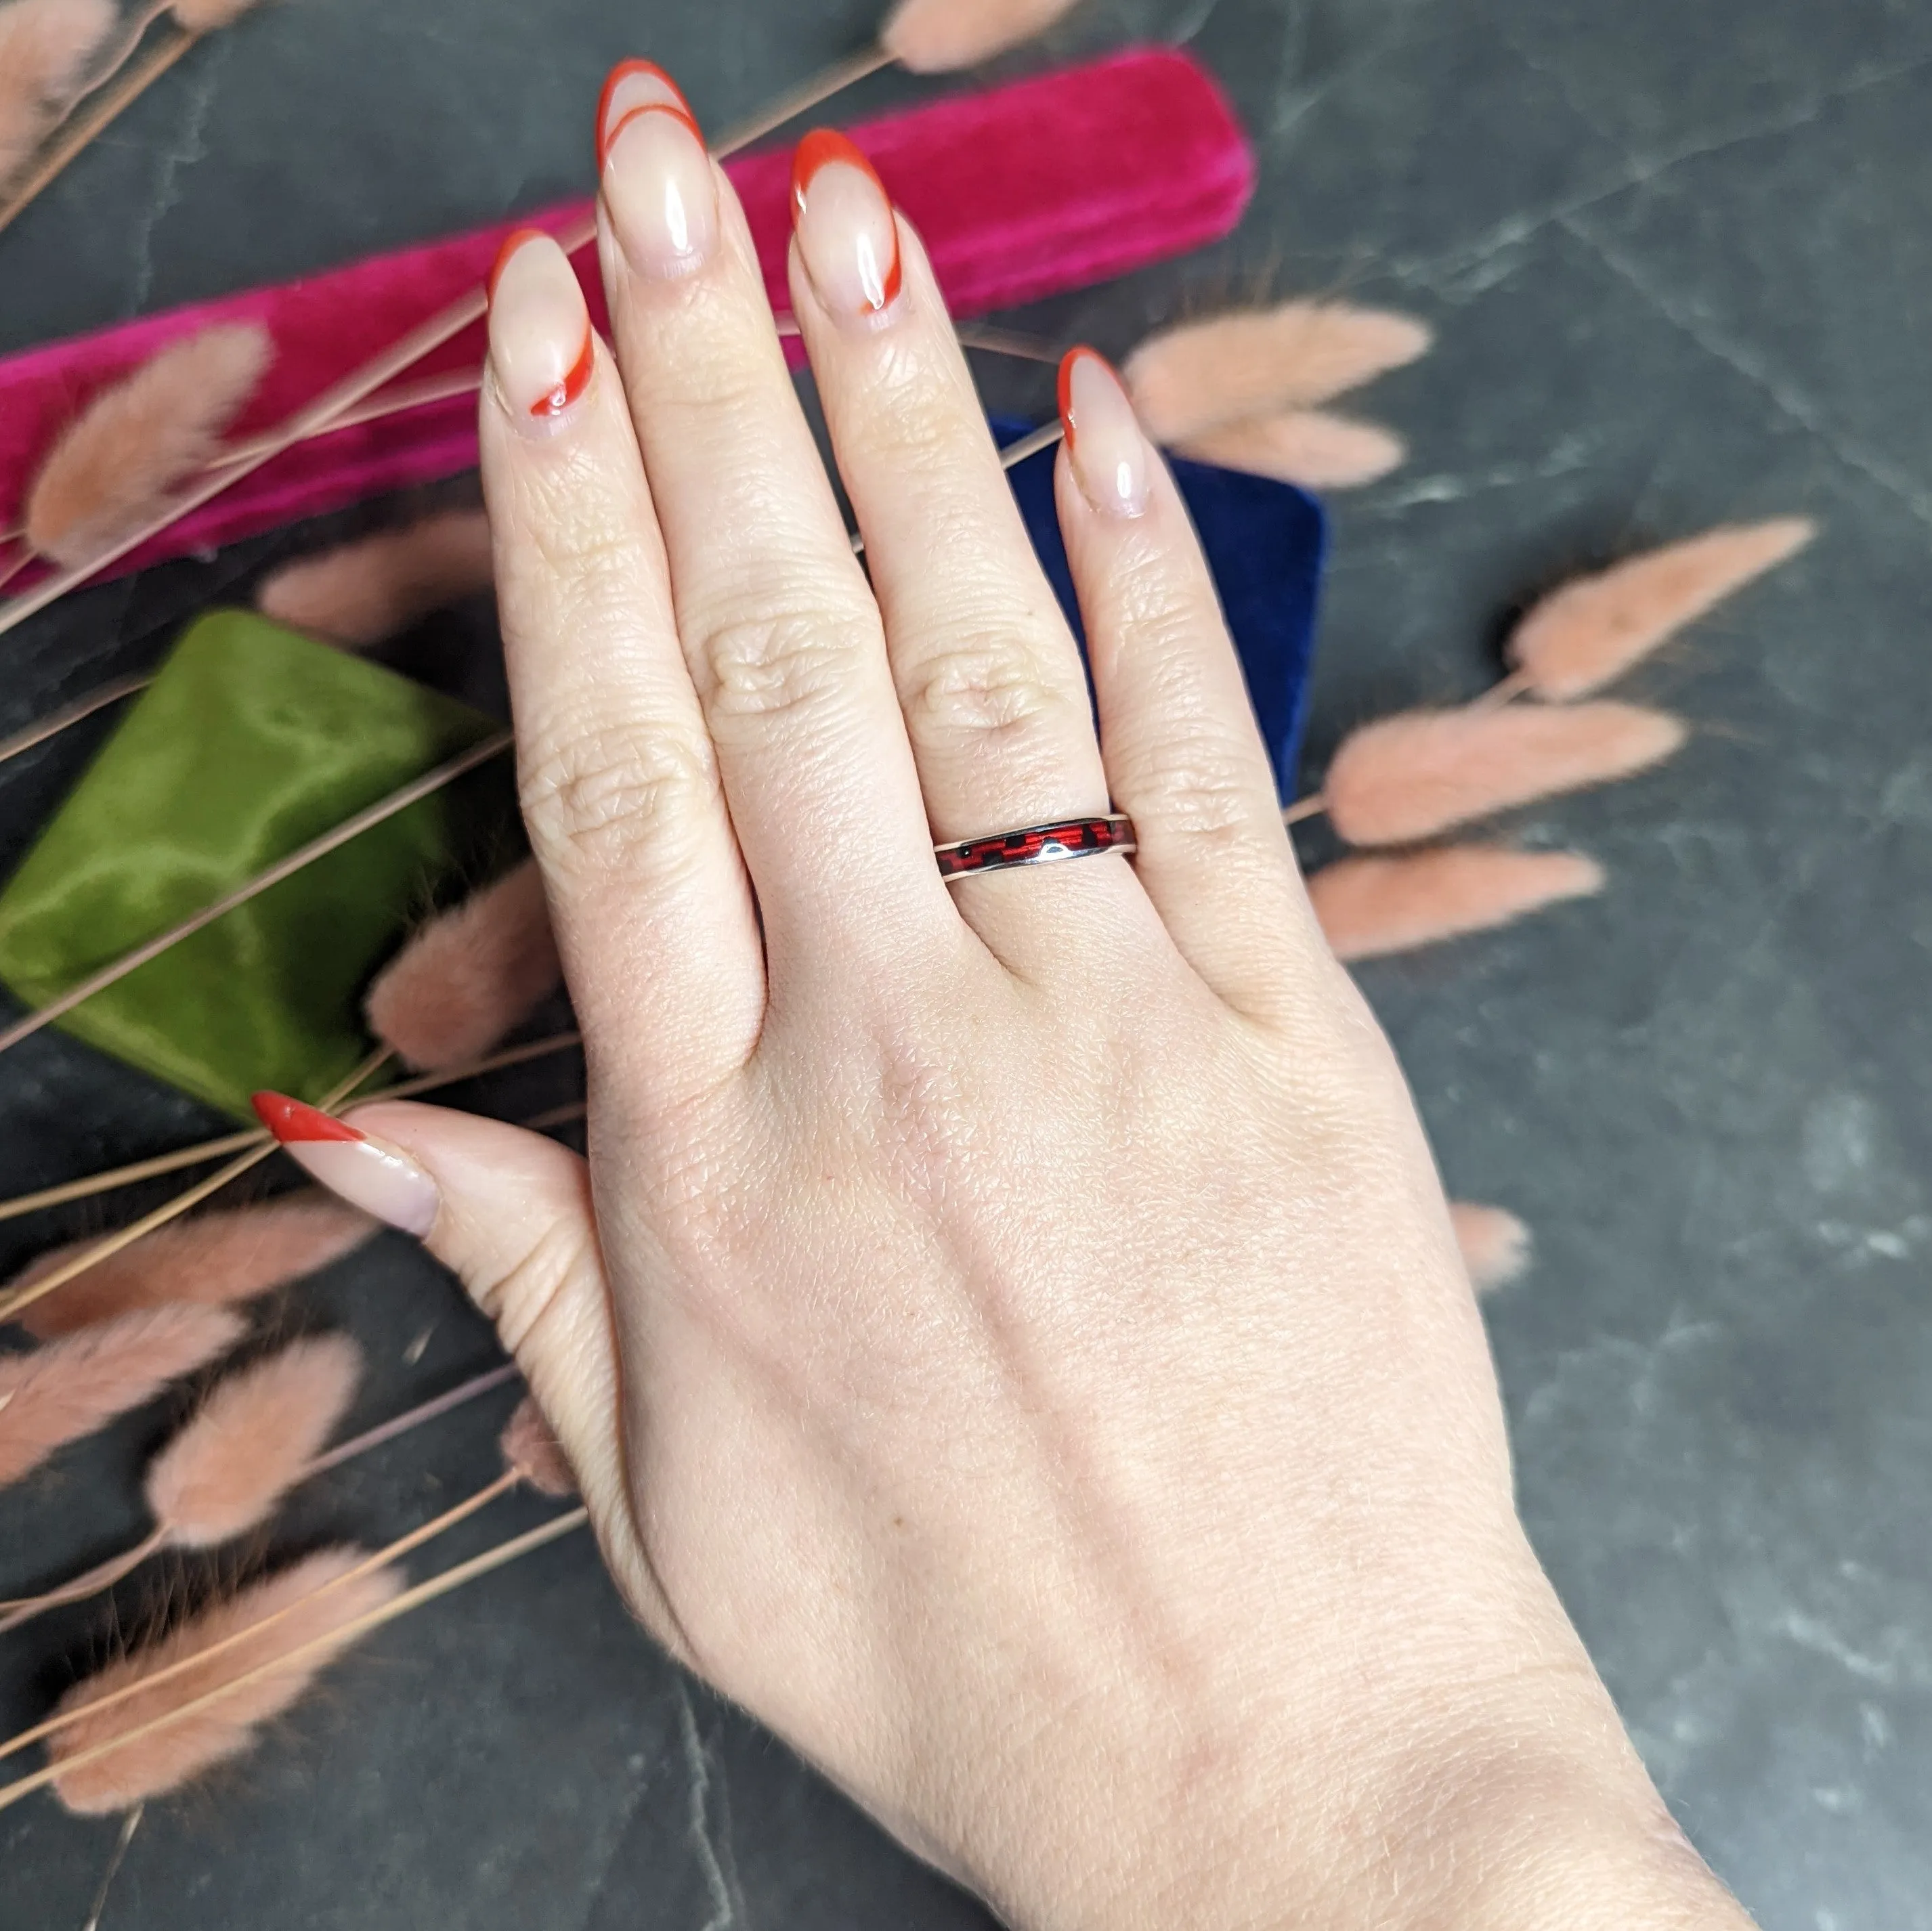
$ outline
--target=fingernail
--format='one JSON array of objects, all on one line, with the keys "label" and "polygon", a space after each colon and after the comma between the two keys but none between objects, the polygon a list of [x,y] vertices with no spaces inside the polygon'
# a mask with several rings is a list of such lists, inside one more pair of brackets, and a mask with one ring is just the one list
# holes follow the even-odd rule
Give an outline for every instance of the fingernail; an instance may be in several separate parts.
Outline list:
[{"label": "fingernail", "polygon": [[561,247],[549,235],[524,229],[510,235],[500,250],[489,282],[490,365],[496,395],[514,422],[533,433],[552,432],[587,388],[595,368],[594,346],[588,312],[578,279]]},{"label": "fingernail", "polygon": [[622,250],[635,273],[651,280],[674,279],[694,272],[712,253],[718,235],[716,182],[700,130],[682,94],[661,68],[646,61],[630,60],[619,64],[606,80],[598,108],[598,160],[605,205]]},{"label": "fingernail", "polygon": [[253,1095],[254,1108],[261,1122],[314,1180],[342,1199],[393,1227],[419,1237],[428,1233],[440,1207],[438,1189],[430,1176],[405,1156],[328,1114],[278,1093],[264,1091]]},{"label": "fingernail", "polygon": [[805,267],[821,302],[830,313],[842,319],[865,319],[881,315],[901,292],[902,270],[897,229],[891,202],[872,163],[850,139],[833,130],[817,130],[807,135],[795,151],[792,175],[794,226]]},{"label": "fingernail", "polygon": [[1070,461],[1082,492],[1096,510],[1119,517],[1138,517],[1147,508],[1151,474],[1149,447],[1124,386],[1108,363],[1092,349],[1081,346],[1070,352],[1061,361],[1058,380],[1059,408]]}]

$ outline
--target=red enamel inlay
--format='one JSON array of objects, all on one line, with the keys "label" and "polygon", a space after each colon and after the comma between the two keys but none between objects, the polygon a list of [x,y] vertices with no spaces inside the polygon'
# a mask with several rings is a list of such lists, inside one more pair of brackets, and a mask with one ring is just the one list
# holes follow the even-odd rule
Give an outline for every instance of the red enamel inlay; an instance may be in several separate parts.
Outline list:
[{"label": "red enamel inlay", "polygon": [[595,366],[594,336],[586,321],[584,342],[579,358],[561,382],[530,406],[530,415],[540,418],[559,415],[580,397],[589,383]]},{"label": "red enamel inlay", "polygon": [[252,1096],[253,1108],[265,1127],[284,1145],[320,1141],[363,1142],[368,1138],[357,1129],[306,1103],[274,1091],[261,1091]]},{"label": "red enamel inlay", "polygon": [[[653,112],[667,112],[682,121],[702,145],[704,136],[687,100],[671,77],[657,64],[640,58],[629,58],[618,63],[610,72],[601,91],[596,115],[596,162],[601,175],[615,142],[625,127],[640,115]],[[628,109],[611,124],[612,106],[616,91],[624,80],[638,75],[645,75],[662,84],[674,96],[674,101],[646,102]]]},{"label": "red enamel inlay", "polygon": [[[800,142],[794,154],[791,184],[794,226],[803,212],[812,181],[824,166],[838,162],[857,169],[872,179],[890,209],[892,199],[875,168],[862,150],[844,134],[836,130],[822,128],[812,130]],[[899,295],[902,284],[902,265],[895,224],[892,258],[884,277],[884,298],[880,307],[890,307]]]},{"label": "red enamel inlay", "polygon": [[487,298],[494,301],[498,283],[512,257],[527,242],[545,238],[544,231],[528,226],[516,229],[506,237],[498,250],[486,283]]}]

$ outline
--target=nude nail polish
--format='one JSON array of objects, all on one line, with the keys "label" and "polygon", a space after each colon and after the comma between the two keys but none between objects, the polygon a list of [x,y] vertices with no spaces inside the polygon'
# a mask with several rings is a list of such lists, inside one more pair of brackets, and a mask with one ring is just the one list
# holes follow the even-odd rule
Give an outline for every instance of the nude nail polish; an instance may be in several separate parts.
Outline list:
[{"label": "nude nail polish", "polygon": [[632,59],[620,64],[607,79],[598,107],[598,156],[603,199],[620,247],[634,272],[648,280],[672,280],[694,273],[715,251],[719,229],[716,180],[699,126],[681,91],[661,68],[648,61]]},{"label": "nude nail polish", "polygon": [[329,1114],[284,1095],[265,1090],[253,1096],[254,1108],[264,1126],[312,1177],[338,1197],[392,1227],[420,1237],[430,1231],[440,1207],[439,1190],[429,1175],[404,1155]]},{"label": "nude nail polish", "polygon": [[1131,518],[1145,512],[1153,473],[1150,448],[1124,388],[1109,364],[1092,349],[1081,346],[1068,352],[1061,362],[1058,380],[1059,407],[1071,466],[1082,493],[1097,511]]},{"label": "nude nail polish", "polygon": [[587,389],[595,371],[595,348],[588,311],[574,272],[556,241],[539,231],[523,229],[506,238],[488,282],[490,365],[494,393],[514,422],[532,433],[554,433]]},{"label": "nude nail polish", "polygon": [[806,136],[795,152],[792,176],[794,228],[804,265],[820,301],[829,313],[840,319],[872,319],[884,316],[902,292],[902,265],[896,223],[890,197],[870,161],[849,139],[833,130],[816,130]]}]

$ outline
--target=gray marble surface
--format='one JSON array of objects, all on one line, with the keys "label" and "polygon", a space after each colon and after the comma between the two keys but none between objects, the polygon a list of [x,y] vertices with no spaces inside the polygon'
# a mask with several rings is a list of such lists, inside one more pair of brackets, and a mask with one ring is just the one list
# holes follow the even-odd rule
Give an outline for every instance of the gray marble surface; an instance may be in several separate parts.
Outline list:
[{"label": "gray marble surface", "polygon": [[[1361,399],[1412,442],[1406,469],[1339,505],[1311,757],[1378,710],[1480,688],[1509,610],[1568,569],[1725,518],[1803,510],[1825,526],[1814,550],[1647,669],[1636,691],[1696,721],[1691,748],[1653,778],[1534,814],[1523,835],[1595,852],[1612,880],[1601,900],[1363,974],[1412,1078],[1454,1192],[1511,1205],[1537,1229],[1538,1264],[1490,1309],[1531,1530],[1675,1809],[1769,1931],[1925,1931],[1932,1926],[1932,1226],[1927,631],[1932,598],[1932,391],[1922,373],[1932,295],[1932,10],[1916,0],[1096,0],[1018,66],[1145,36],[1186,40],[1228,84],[1262,154],[1262,190],[1241,231],[1221,247],[1016,319],[1124,349],[1152,323],[1252,290],[1336,291],[1412,307],[1440,331],[1436,352]],[[380,1636],[246,1764],[149,1813],[113,1890],[104,1927],[505,1930],[972,1924],[977,1909],[896,1852],[778,1747],[675,1675],[632,1628],[582,1543],[559,1546]],[[674,68],[716,126],[865,37],[873,1],[553,1],[286,0],[184,61],[0,243],[0,349],[540,205],[587,183],[589,103],[613,58],[646,51]],[[8,1191],[183,1138],[200,1123],[186,1105],[47,1037],[10,1057],[0,1082],[0,1180]],[[296,540],[284,535],[76,598],[6,642],[0,732],[161,646],[182,615]],[[488,1339],[419,1256],[388,1240],[286,1300],[272,1320],[356,1328],[376,1364],[358,1413],[371,1419],[490,1358]],[[98,1557],[127,1538],[151,1414],[69,1456],[0,1511],[0,1594]],[[304,1489],[271,1546],[395,1533],[487,1476],[500,1402]],[[0,1815],[0,1927],[80,1926],[114,1835],[37,1801]],[[188,1573],[123,1591],[113,1624],[79,1612],[0,1644],[0,1717],[12,1729]],[[18,852],[86,754],[87,733],[0,772],[0,862]],[[989,365],[990,403],[1042,413],[1043,373]],[[422,647],[449,655],[488,619],[452,616]],[[0,1264],[28,1252],[35,1230],[0,1226]],[[534,1108],[555,1095],[532,1074],[503,1102]],[[922,91],[882,76],[857,105]]]}]

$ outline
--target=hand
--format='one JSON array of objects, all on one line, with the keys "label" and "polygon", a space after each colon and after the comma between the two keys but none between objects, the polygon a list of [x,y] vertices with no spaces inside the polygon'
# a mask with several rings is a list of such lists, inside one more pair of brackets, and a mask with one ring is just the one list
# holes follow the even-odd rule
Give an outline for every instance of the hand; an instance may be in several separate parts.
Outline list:
[{"label": "hand", "polygon": [[[553,242],[526,238],[500,265],[482,428],[526,815],[587,1043],[590,1161],[495,1122],[391,1103],[352,1116],[368,1141],[308,1150],[316,1172],[425,1238],[496,1321],[565,1444],[620,1588],[663,1645],[779,1732],[912,1845],[1026,1927],[1736,1924],[1736,1911],[1668,1824],[1517,1525],[1492,1370],[1427,1149],[1388,1048],[1311,919],[1236,663],[1180,499],[1104,362],[1072,358],[1058,501],[1090,642],[1098,736],[1076,649],[1030,550],[920,244],[854,153],[816,139],[803,149],[790,289],[871,571],[860,568],[790,384],[740,210],[669,83],[639,67],[607,91],[601,245],[617,355],[592,339],[577,283]],[[1139,851],[944,883],[933,844],[1110,809],[1132,816]]]}]

